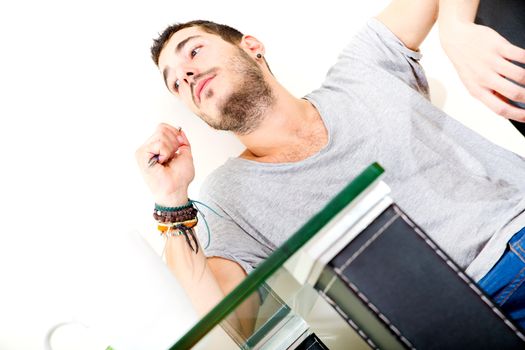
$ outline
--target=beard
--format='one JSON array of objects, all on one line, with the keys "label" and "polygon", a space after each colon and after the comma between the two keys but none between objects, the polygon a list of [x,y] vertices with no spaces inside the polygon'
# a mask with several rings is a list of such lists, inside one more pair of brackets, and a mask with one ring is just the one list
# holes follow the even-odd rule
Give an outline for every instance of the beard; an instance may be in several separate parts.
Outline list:
[{"label": "beard", "polygon": [[[256,129],[262,122],[267,111],[274,104],[274,97],[270,87],[265,80],[261,69],[243,50],[239,48],[238,53],[229,60],[228,65],[236,75],[241,77],[242,81],[237,85],[232,93],[217,103],[218,118],[213,118],[203,115],[202,119],[211,127],[218,130],[231,131],[240,135],[245,135]],[[213,91],[207,91],[207,97],[212,97]]]}]

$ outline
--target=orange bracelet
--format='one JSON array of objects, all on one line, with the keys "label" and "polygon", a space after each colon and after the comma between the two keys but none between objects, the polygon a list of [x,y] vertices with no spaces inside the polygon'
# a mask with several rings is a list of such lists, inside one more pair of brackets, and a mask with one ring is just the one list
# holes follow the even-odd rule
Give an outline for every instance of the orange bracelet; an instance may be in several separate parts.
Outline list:
[{"label": "orange bracelet", "polygon": [[[196,226],[198,222],[198,218],[194,218],[194,219],[181,222],[172,223],[168,224],[163,224],[159,223],[157,226],[158,230],[163,234],[167,233],[169,230],[177,228],[177,226],[181,225],[189,229],[190,229]],[[178,234],[182,234],[182,231],[181,233]]]}]

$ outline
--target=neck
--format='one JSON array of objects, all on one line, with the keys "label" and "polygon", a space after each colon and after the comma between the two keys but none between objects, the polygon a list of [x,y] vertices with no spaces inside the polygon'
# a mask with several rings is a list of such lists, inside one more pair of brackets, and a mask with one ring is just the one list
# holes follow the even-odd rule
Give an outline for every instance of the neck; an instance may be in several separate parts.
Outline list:
[{"label": "neck", "polygon": [[290,151],[296,148],[300,149],[305,143],[309,143],[314,135],[319,134],[320,129],[322,129],[322,135],[326,137],[326,131],[318,112],[307,100],[297,98],[292,95],[278,83],[275,80],[272,88],[275,98],[274,103],[264,117],[257,129],[246,135],[236,135],[239,139],[247,148],[241,155],[242,158],[250,159],[265,162],[277,162],[282,161]]}]

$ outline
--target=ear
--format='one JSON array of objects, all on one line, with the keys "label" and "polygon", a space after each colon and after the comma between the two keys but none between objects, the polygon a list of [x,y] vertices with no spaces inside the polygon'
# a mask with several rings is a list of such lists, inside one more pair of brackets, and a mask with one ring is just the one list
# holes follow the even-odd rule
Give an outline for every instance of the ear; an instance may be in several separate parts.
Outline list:
[{"label": "ear", "polygon": [[244,35],[239,46],[243,49],[252,57],[255,59],[258,53],[263,56],[264,56],[265,52],[264,44],[254,37],[250,35]]}]

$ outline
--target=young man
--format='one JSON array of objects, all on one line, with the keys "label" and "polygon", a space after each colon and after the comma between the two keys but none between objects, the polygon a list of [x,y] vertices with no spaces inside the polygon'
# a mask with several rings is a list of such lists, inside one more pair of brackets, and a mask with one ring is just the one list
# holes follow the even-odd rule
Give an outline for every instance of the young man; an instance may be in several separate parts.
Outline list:
[{"label": "young man", "polygon": [[[506,250],[506,243],[525,226],[525,160],[492,144],[448,117],[428,101],[428,85],[419,61],[418,47],[436,20],[438,1],[394,1],[353,38],[330,71],[322,86],[303,98],[293,97],[271,74],[264,58],[265,49],[262,43],[252,36],[242,34],[231,28],[207,22],[195,22],[169,27],[156,41],[152,49],[153,57],[169,90],[212,127],[233,132],[247,148],[238,158],[232,158],[210,175],[203,186],[201,200],[221,212],[222,218],[212,214],[206,215],[212,231],[208,249],[194,253],[181,236],[168,238],[166,249],[167,263],[188,293],[199,312],[205,313],[347,184],[352,178],[373,161],[378,161],[386,170],[384,180],[391,187],[394,200],[463,268],[477,280],[487,274]],[[157,204],[166,207],[177,207],[187,202],[187,189],[194,176],[190,144],[184,132],[164,123],[136,153],[138,163]],[[199,230],[200,241],[204,247],[208,239],[203,230]]]}]

